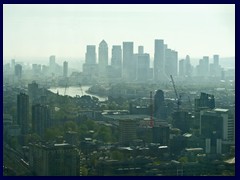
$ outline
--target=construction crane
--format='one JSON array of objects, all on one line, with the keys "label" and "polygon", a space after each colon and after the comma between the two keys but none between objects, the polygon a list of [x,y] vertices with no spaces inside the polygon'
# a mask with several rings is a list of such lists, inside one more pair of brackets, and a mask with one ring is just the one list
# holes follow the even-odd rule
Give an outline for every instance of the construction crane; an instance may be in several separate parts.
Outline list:
[{"label": "construction crane", "polygon": [[64,95],[65,97],[66,93],[68,87],[68,83],[66,82],[64,91]]},{"label": "construction crane", "polygon": [[179,107],[181,104],[181,95],[179,96],[176,89],[174,81],[172,75],[170,75],[171,80],[174,90],[177,102],[177,106],[179,111]]},{"label": "construction crane", "polygon": [[81,84],[79,84],[82,96],[83,96],[83,92]]}]

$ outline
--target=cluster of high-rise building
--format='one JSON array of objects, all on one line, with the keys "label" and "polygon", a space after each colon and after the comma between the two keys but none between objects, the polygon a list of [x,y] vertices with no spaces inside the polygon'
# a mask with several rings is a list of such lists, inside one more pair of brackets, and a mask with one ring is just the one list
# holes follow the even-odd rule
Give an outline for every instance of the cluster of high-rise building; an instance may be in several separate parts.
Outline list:
[{"label": "cluster of high-rise building", "polygon": [[[76,134],[69,132],[66,133],[66,138],[69,143],[59,142],[53,142],[50,144],[46,142],[40,141],[36,141],[29,143],[27,136],[30,134],[34,134],[38,136],[43,139],[45,138],[45,134],[47,129],[53,126],[50,107],[44,103],[42,96],[40,96],[40,89],[37,84],[38,83],[34,82],[28,85],[28,94],[24,93],[19,93],[17,96],[17,121],[13,136],[19,136],[19,142],[23,145],[29,145],[29,161],[30,167],[34,175],[43,176],[60,176],[58,175],[67,176],[78,176],[80,171],[79,170],[79,166],[80,159],[79,152],[74,144],[75,140],[71,137]],[[77,139],[76,136],[73,138]],[[16,130],[19,129],[19,132]]]},{"label": "cluster of high-rise building", "polygon": [[84,75],[98,76],[102,77],[121,78],[125,80],[143,82],[154,78],[156,80],[162,80],[171,74],[176,76],[178,73],[178,55],[177,51],[172,50],[165,45],[163,40],[155,40],[154,68],[150,68],[150,54],[144,52],[144,46],[138,46],[138,52],[134,54],[134,42],[123,42],[122,46],[120,45],[113,45],[112,47],[111,62],[109,66],[108,63],[109,59],[108,54],[108,46],[105,40],[100,42],[98,50],[98,64],[97,59],[96,49],[95,45],[87,45],[87,51],[85,57],[85,63],[83,66],[83,71]]},{"label": "cluster of high-rise building", "polygon": [[196,68],[197,74],[198,76],[209,77],[207,76],[218,77],[222,76],[223,69],[219,64],[219,55],[213,55],[213,63],[210,64],[209,61],[209,57],[207,56],[203,56],[203,58],[199,60],[199,66],[198,64]]},{"label": "cluster of high-rise building", "polygon": [[[226,106],[220,106],[221,108],[216,108],[214,95],[201,92],[199,97],[194,97],[194,111],[188,95],[191,110],[184,109],[180,105],[181,96],[174,100],[166,97],[171,97],[173,93],[168,94],[164,96],[164,91],[160,89],[156,90],[154,96],[150,91],[150,99],[145,97],[145,92],[141,91],[144,95],[137,94],[137,99],[127,95],[138,91],[134,87],[133,89],[121,88],[118,87],[112,91],[125,92],[119,95],[119,101],[126,103],[130,102],[129,106],[129,110],[109,110],[111,107],[104,112],[101,108],[106,107],[104,103],[109,103],[104,101],[100,109],[101,102],[93,101],[93,106],[86,106],[88,97],[81,102],[80,97],[76,97],[72,105],[80,107],[81,111],[73,109],[66,113],[76,115],[76,121],[82,118],[87,119],[89,118],[110,127],[114,130],[118,127],[118,143],[116,143],[116,149],[136,153],[144,152],[153,157],[170,159],[170,155],[173,157],[181,157],[184,152],[188,158],[195,158],[197,151],[209,155],[218,155],[229,152],[231,147],[235,145],[235,117]],[[80,161],[81,155],[79,150],[85,148],[90,152],[88,141],[90,133],[81,140],[77,132],[66,129],[64,142],[62,136],[49,141],[46,139],[47,130],[55,125],[53,113],[57,108],[54,104],[50,104],[47,100],[47,90],[41,87],[34,81],[27,86],[27,92],[23,93],[24,89],[19,90],[16,96],[16,121],[7,133],[20,138],[20,144],[29,147],[28,155],[29,167],[36,175],[52,175],[72,176],[80,175]],[[191,64],[189,55],[184,59],[178,60],[178,52],[169,48],[162,39],[155,39],[153,67],[150,66],[150,54],[144,52],[144,46],[138,46],[138,52],[134,53],[134,42],[125,42],[121,45],[113,45],[110,59],[108,44],[104,40],[100,42],[97,54],[95,45],[89,45],[86,48],[85,61],[83,65],[83,71],[77,77],[85,77],[101,79],[113,78],[127,82],[131,82],[144,83],[150,81],[156,84],[168,81],[171,76],[179,76],[182,78],[195,76],[202,77],[219,77],[223,76],[223,69],[219,64],[219,55],[213,55],[213,63],[209,63],[209,56],[204,56],[199,60],[199,64],[194,68]],[[49,66],[43,66],[36,64],[32,64],[32,70],[34,74],[45,73],[49,75],[57,75],[67,84],[70,80],[68,62],[64,61],[62,67],[55,62],[56,58],[53,54],[49,59]],[[11,74],[20,81],[22,77],[23,66],[13,60],[11,66]],[[12,118],[5,116],[4,124],[8,124],[12,123]],[[37,135],[40,139],[32,142],[27,138]],[[104,148],[104,143],[99,140],[98,149]],[[113,95],[110,100],[120,107]],[[174,107],[177,100],[178,109]],[[96,145],[93,141],[89,144]],[[177,97],[178,96],[175,87],[174,88]],[[81,82],[78,78],[76,83]],[[112,93],[108,93],[109,97]],[[155,152],[159,153],[157,156]]]},{"label": "cluster of high-rise building", "polygon": [[[204,80],[209,77],[214,78],[217,80],[225,80],[225,76],[232,77],[234,70],[230,69],[226,71],[219,63],[219,55],[215,54],[211,59],[209,56],[203,56],[195,67],[191,63],[190,55],[188,55],[183,59],[179,59],[177,51],[170,48],[163,39],[155,39],[154,44],[154,54],[152,55],[144,51],[144,46],[140,45],[137,52],[134,52],[134,42],[130,41],[125,41],[120,45],[112,45],[111,51],[106,41],[102,40],[99,44],[98,48],[94,45],[86,45],[85,61],[82,67],[82,72],[72,72],[72,69],[69,70],[69,65],[67,61],[63,62],[62,66],[56,63],[56,56],[52,54],[49,58],[49,65],[32,64],[31,75],[37,78],[51,77],[52,80],[59,80],[55,84],[65,85],[69,82],[74,82],[77,78],[79,83],[84,83],[89,84],[95,83],[99,80],[103,80],[119,81],[123,80],[129,82],[138,82],[143,83],[148,81],[155,82],[168,82],[170,75],[177,77],[177,76],[181,79],[196,77],[200,77]],[[14,76],[10,81],[14,80],[13,84],[24,79],[26,68],[24,64],[18,63],[16,63],[14,58],[12,62],[5,65],[3,70]],[[76,69],[81,69],[80,67]]]},{"label": "cluster of high-rise building", "polygon": [[[201,92],[199,97],[195,97],[194,106],[194,111],[189,111],[183,108],[173,109],[169,98],[165,98],[164,91],[159,89],[154,94],[150,93],[150,99],[144,98],[138,100],[134,99],[132,103],[146,105],[134,110],[133,104],[129,106],[129,112],[126,110],[108,110],[104,111],[98,110],[86,110],[92,114],[91,118],[113,129],[118,128],[118,142],[113,147],[120,152],[126,152],[134,154],[142,153],[146,156],[156,157],[168,160],[176,156],[181,157],[183,152],[190,159],[196,157],[196,153],[204,154],[209,157],[220,156],[225,153],[229,153],[231,148],[235,145],[235,118],[230,111],[230,109],[224,108],[216,108],[214,95]],[[28,93],[17,93],[17,121],[16,125],[20,128],[18,135],[9,133],[22,139],[21,144],[29,147],[27,159],[29,163],[29,167],[35,175],[46,175],[53,176],[57,175],[68,176],[76,176],[81,174],[80,168],[81,158],[80,150],[86,149],[91,153],[90,147],[97,148],[104,147],[104,144],[99,141],[97,146],[88,135],[84,140],[80,140],[78,133],[68,129],[65,133],[65,137],[59,136],[52,141],[45,140],[47,128],[54,127],[53,122],[55,117],[51,117],[50,105],[46,105],[44,95],[36,82],[28,83]],[[43,140],[26,141],[27,137],[33,136],[33,134],[37,135]],[[11,118],[4,116],[4,123],[8,123]],[[120,161],[116,169],[122,166],[126,166]],[[95,116],[97,111],[100,116]],[[110,159],[107,163],[111,161],[115,159]],[[87,114],[84,118],[88,118]],[[192,131],[194,129],[198,131]]]},{"label": "cluster of high-rise building", "polygon": [[87,45],[85,57],[85,62],[83,66],[83,74],[89,76],[93,77],[118,78],[122,78],[129,81],[144,82],[148,80],[160,81],[163,82],[168,80],[170,75],[183,77],[200,76],[206,77],[210,76],[215,77],[220,77],[223,70],[219,64],[219,55],[213,55],[213,63],[209,64],[209,56],[203,56],[203,58],[199,60],[199,65],[197,65],[195,69],[191,64],[189,55],[187,55],[185,59],[178,60],[178,52],[169,48],[167,44],[161,39],[156,39],[154,43],[154,52],[153,67],[150,66],[150,54],[144,52],[144,46],[138,46],[138,51],[136,54],[134,51],[134,42],[123,42],[122,46],[120,45],[112,45],[112,52],[109,66],[108,46],[105,40],[101,41],[98,48],[98,53],[96,53],[96,45]]},{"label": "cluster of high-rise building", "polygon": [[[179,108],[179,109],[172,112],[171,113],[172,120],[171,125],[171,129],[176,128],[182,132],[181,136],[171,136],[169,133],[169,125],[166,120],[169,115],[165,114],[171,108],[166,105],[166,101],[164,97],[164,92],[161,90],[157,90],[154,97],[154,101],[153,110],[145,111],[141,109],[140,111],[135,111],[131,110],[131,114],[152,114],[149,112],[153,111],[154,118],[154,122],[152,128],[153,142],[157,143],[161,143],[163,145],[170,145],[167,143],[162,143],[170,140],[174,141],[175,138],[184,138],[185,140],[180,141],[184,142],[190,131],[190,129],[199,128],[199,136],[205,143],[201,145],[197,145],[205,149],[205,153],[209,154],[212,153],[220,154],[224,152],[228,151],[229,145],[233,145],[235,140],[235,122],[234,118],[230,114],[229,109],[221,108],[216,108],[215,103],[215,99],[214,95],[209,94],[201,92],[200,97],[195,99],[194,104],[195,106],[194,111],[188,111],[188,110]],[[132,122],[130,120],[126,120],[125,124],[121,124],[122,128],[126,131],[121,131],[122,137],[128,137],[124,139],[131,138],[132,142],[134,138],[133,129],[133,124],[131,130],[128,129]],[[150,123],[150,119],[145,117],[145,121]],[[151,109],[151,106],[146,106],[145,109]],[[131,104],[130,108],[133,109],[133,104]],[[164,135],[159,133],[166,133]],[[149,128],[151,126],[145,126]],[[130,132],[131,136],[128,134]]]},{"label": "cluster of high-rise building", "polygon": [[[35,82],[31,82],[33,83],[28,84],[28,92],[27,94],[22,92],[17,95],[17,124],[21,130],[22,139],[21,140],[24,145],[26,139],[26,135],[30,133],[31,132],[36,133],[38,136],[43,137],[46,130],[46,129],[51,127],[52,123],[50,113],[50,108],[45,104],[46,102],[46,97],[44,94],[45,91],[41,88],[39,88],[37,83]],[[31,113],[31,117],[29,117],[30,115]],[[30,119],[32,120],[30,123]],[[31,123],[31,128],[30,126]]]},{"label": "cluster of high-rise building", "polygon": [[30,165],[34,174],[34,175],[41,176],[79,176],[80,174],[80,155],[78,149],[73,146],[67,143],[63,143],[45,144],[32,143],[31,145],[30,143]]},{"label": "cluster of high-rise building", "polygon": [[66,61],[63,62],[62,66],[57,63],[56,62],[56,56],[52,54],[49,58],[49,64],[47,65],[37,64],[35,63],[31,64],[31,67],[29,66],[30,64],[26,64],[22,62],[16,62],[15,59],[12,59],[11,62],[4,65],[4,76],[8,76],[9,79],[7,81],[12,84],[21,84],[22,80],[28,79],[32,76],[35,80],[38,79],[45,79],[50,77],[52,78],[47,80],[56,79],[66,79],[69,75],[69,71],[68,62]]}]

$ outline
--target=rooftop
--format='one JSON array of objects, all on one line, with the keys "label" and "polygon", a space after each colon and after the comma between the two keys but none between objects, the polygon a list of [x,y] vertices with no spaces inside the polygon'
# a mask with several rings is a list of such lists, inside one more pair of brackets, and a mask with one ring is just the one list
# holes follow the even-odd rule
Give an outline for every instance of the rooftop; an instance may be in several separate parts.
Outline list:
[{"label": "rooftop", "polygon": [[184,150],[189,151],[203,151],[203,148],[187,148]]},{"label": "rooftop", "polygon": [[229,111],[229,109],[227,109],[215,108],[214,111],[217,112],[225,112],[225,113]]},{"label": "rooftop", "polygon": [[223,161],[229,164],[235,164],[235,157],[230,159],[229,159],[225,161]]},{"label": "rooftop", "polygon": [[54,144],[55,147],[59,146],[57,147],[62,146],[69,146],[69,144],[67,143],[62,143],[58,144]]}]

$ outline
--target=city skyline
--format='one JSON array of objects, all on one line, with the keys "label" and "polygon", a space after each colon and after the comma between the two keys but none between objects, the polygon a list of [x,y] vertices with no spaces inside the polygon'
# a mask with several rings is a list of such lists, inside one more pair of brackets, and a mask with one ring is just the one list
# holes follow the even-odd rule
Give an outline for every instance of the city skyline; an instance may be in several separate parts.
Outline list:
[{"label": "city skyline", "polygon": [[144,46],[144,52],[149,53],[152,60],[154,53],[154,39],[163,39],[170,45],[171,49],[178,51],[180,59],[188,55],[191,57],[211,56],[213,54],[219,54],[223,57],[233,57],[235,54],[235,5],[185,5],[181,4],[175,5],[86,5],[78,5],[4,5],[3,12],[3,44],[4,58],[35,57],[48,57],[53,54],[59,57],[83,58],[86,50],[86,45],[97,45],[104,39],[108,44],[109,50],[114,45],[121,45],[125,41],[130,41],[134,42],[134,52],[137,52],[138,46]]},{"label": "city skyline", "polygon": [[27,4],[8,4],[3,6],[3,147],[3,176],[235,176],[235,144],[236,130],[235,103],[236,98],[235,83],[235,4],[229,4],[120,4],[74,4]]}]

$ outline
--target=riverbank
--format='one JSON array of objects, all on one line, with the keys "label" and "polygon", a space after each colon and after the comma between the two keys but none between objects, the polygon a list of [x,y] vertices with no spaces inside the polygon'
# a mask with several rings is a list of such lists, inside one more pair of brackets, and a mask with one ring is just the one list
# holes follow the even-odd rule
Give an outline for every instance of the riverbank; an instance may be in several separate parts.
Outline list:
[{"label": "riverbank", "polygon": [[88,95],[88,96],[95,97],[99,99],[99,101],[105,101],[109,98],[106,96],[101,96],[91,93],[88,91],[91,86],[80,86],[82,87],[76,86],[71,86],[66,88],[64,87],[52,87],[48,89],[50,91],[56,94],[57,92],[60,95],[66,95],[72,97]]}]

